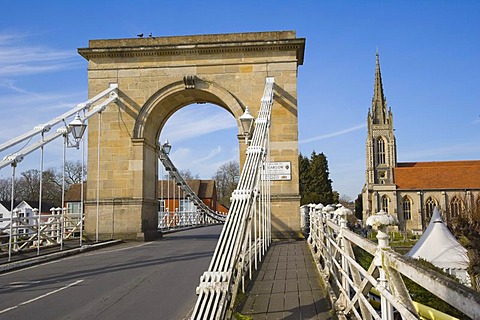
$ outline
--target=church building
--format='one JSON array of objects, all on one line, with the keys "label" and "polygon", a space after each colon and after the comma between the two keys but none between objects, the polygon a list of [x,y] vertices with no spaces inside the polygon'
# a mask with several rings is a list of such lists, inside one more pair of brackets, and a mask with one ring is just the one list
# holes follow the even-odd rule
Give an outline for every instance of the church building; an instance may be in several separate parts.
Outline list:
[{"label": "church building", "polygon": [[397,162],[397,151],[394,131],[392,110],[387,107],[387,102],[384,94],[378,53],[377,51],[374,90],[371,108],[368,112],[367,123],[366,156],[366,182],[362,190],[363,214],[364,221],[370,215],[382,210],[398,218],[400,230],[410,230],[416,232],[422,232],[427,226],[433,213],[434,207],[438,207],[446,224],[452,224],[461,215],[469,215],[480,210],[480,161],[444,161],[422,162]]}]

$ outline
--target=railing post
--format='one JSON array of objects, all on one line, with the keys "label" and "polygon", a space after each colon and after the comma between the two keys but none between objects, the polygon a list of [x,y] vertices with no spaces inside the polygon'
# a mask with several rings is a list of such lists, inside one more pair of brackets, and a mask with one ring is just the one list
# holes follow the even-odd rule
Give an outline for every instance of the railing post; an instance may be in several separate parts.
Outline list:
[{"label": "railing post", "polygon": [[40,235],[40,217],[39,212],[41,211],[37,208],[34,208],[33,210],[34,218],[36,219],[37,233],[37,255],[39,255],[40,249],[40,240],[41,236]]},{"label": "railing post", "polygon": [[61,210],[60,213],[61,214],[60,217],[60,250],[63,250],[63,245],[64,245],[63,241],[65,236],[65,214],[66,208],[62,207],[63,208],[57,208]]},{"label": "railing post", "polygon": [[[374,263],[379,271],[378,286],[387,291],[391,292],[382,262],[383,260],[384,251],[389,248],[389,238],[387,231],[388,226],[395,225],[398,223],[397,219],[382,210],[381,211],[371,216],[367,219],[366,224],[373,227],[377,227],[378,232],[377,233],[378,244],[374,259]],[[381,310],[382,320],[393,320],[393,308],[391,304],[382,293],[381,296]]]},{"label": "railing post", "polygon": [[13,234],[13,251],[17,251],[18,249],[18,244],[19,226],[19,214],[20,210],[18,209],[14,209],[16,210],[13,210],[14,215],[13,224],[14,233]]},{"label": "railing post", "polygon": [[342,206],[335,210],[335,214],[338,216],[340,227],[338,238],[339,245],[341,250],[341,267],[344,272],[342,275],[342,286],[344,290],[344,295],[342,295],[340,301],[339,301],[342,306],[342,310],[347,306],[347,302],[350,296],[350,286],[348,281],[349,273],[349,268],[347,260],[345,256],[346,252],[345,253],[346,249],[344,233],[347,228],[348,230],[347,223],[347,216],[353,214],[351,210],[343,206]]}]

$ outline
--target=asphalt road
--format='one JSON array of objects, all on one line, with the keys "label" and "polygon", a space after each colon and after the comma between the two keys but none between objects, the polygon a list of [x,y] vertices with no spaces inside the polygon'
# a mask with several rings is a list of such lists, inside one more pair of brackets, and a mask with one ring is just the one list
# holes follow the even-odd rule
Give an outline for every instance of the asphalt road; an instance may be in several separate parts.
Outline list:
[{"label": "asphalt road", "polygon": [[207,269],[221,230],[222,226],[212,226],[169,234],[159,241],[143,243],[135,242],[123,244],[54,261],[24,269],[0,275],[0,319],[118,319],[187,319],[192,311],[196,300],[195,290],[199,283],[200,276]]}]

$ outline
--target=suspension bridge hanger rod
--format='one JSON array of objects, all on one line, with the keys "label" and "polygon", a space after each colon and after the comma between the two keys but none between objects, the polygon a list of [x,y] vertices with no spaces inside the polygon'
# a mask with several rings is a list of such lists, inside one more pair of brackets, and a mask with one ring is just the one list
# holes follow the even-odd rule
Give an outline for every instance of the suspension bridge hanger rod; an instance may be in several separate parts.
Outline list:
[{"label": "suspension bridge hanger rod", "polygon": [[90,108],[90,106],[105,96],[113,92],[117,93],[118,88],[118,84],[110,84],[109,88],[90,99],[85,102],[78,104],[72,109],[57,117],[43,124],[37,125],[31,130],[4,143],[0,145],[0,152],[9,148],[38,134],[43,132],[47,132],[55,125],[76,114],[78,112]]},{"label": "suspension bridge hanger rod", "polygon": [[[50,126],[48,130],[44,130],[43,132],[50,130],[51,126],[60,122],[82,110],[90,107],[93,102],[97,101],[108,93],[109,97],[94,107],[86,114],[82,121],[86,120],[95,114],[101,112],[111,103],[116,101],[118,97],[117,92],[118,84],[111,84],[109,89],[106,90],[84,103],[79,104],[74,108],[68,112],[52,120],[46,125]],[[22,161],[24,157],[36,150],[62,136],[69,133],[69,128],[65,127],[60,127],[55,132],[48,135],[41,140],[13,154],[7,156],[2,160],[0,162],[0,169],[12,163],[18,163]],[[34,130],[34,134],[27,133],[9,141],[4,145],[10,143],[4,150],[26,139],[16,140],[20,137],[28,136],[28,138],[42,132],[41,130]]]},{"label": "suspension bridge hanger rod", "polygon": [[181,187],[185,195],[191,196],[191,201],[203,212],[213,219],[219,222],[225,222],[226,218],[225,216],[214,211],[205,204],[191,188],[188,184],[178,172],[178,171],[171,160],[165,152],[160,148],[159,153],[159,158],[165,168],[174,179],[177,184]]}]

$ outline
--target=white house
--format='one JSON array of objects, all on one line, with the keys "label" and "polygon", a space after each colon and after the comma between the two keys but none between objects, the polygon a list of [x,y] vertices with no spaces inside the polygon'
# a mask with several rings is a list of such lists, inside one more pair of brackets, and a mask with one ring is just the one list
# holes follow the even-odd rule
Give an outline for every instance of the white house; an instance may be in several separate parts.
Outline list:
[{"label": "white house", "polygon": [[10,216],[11,218],[10,211],[11,205],[9,201],[1,201],[0,204],[0,232],[9,225],[10,221]]}]

